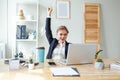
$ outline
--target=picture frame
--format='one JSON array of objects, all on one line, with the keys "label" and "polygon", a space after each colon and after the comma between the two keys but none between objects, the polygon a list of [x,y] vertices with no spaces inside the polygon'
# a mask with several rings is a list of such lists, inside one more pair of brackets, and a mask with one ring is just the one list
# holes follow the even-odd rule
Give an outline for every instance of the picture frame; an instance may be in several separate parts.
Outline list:
[{"label": "picture frame", "polygon": [[56,15],[57,19],[69,19],[70,17],[70,1],[68,0],[57,0],[56,3]]}]

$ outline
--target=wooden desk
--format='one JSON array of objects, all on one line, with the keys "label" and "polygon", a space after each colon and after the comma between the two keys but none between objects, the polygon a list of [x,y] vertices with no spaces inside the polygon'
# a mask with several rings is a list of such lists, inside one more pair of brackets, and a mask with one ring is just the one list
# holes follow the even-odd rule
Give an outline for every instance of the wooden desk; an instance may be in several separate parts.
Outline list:
[{"label": "wooden desk", "polygon": [[120,70],[115,70],[115,69],[113,70],[109,69],[108,66],[109,64],[115,61],[120,61],[120,59],[106,59],[104,60],[106,68],[102,70],[99,70],[95,69],[93,64],[76,65],[72,65],[69,67],[76,67],[78,70],[80,74],[80,77],[53,77],[49,69],[51,67],[61,67],[65,66],[59,63],[57,63],[57,66],[50,66],[47,64],[48,63],[46,62],[50,60],[45,60],[47,61],[44,63],[44,67],[42,68],[35,67],[37,68],[33,70],[28,70],[26,67],[22,68],[19,70],[13,71],[9,71],[9,66],[3,63],[3,61],[0,62],[0,80],[120,80]]}]

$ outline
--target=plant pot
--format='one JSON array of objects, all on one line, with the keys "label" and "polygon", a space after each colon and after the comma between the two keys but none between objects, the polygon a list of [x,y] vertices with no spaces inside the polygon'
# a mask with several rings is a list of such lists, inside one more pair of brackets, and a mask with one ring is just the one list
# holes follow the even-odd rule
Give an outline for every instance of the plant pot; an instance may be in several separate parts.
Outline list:
[{"label": "plant pot", "polygon": [[28,64],[28,69],[34,69],[34,64]]},{"label": "plant pot", "polygon": [[95,67],[97,69],[103,69],[104,67],[104,63],[102,62],[95,62],[94,68]]}]

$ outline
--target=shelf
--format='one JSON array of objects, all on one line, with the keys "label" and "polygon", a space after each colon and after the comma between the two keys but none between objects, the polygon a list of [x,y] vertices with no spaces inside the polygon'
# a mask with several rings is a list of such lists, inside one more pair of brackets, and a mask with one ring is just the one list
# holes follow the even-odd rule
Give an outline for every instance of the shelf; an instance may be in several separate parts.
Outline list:
[{"label": "shelf", "polygon": [[17,22],[37,22],[37,20],[17,20]]},{"label": "shelf", "polygon": [[87,43],[98,43],[98,40],[86,40]]},{"label": "shelf", "polygon": [[18,1],[15,3],[19,4],[26,4],[24,5],[29,4],[34,4],[38,3],[38,0],[17,0]]},{"label": "shelf", "polygon": [[17,20],[16,23],[17,24],[19,25],[24,24],[24,25],[35,24],[37,25],[38,21],[39,20]]},{"label": "shelf", "polygon": [[35,42],[37,40],[35,39],[32,40],[28,39],[18,39],[15,41],[20,42]]},{"label": "shelf", "polygon": [[13,50],[13,55],[17,53],[22,52],[24,56],[27,56],[33,54],[31,53],[35,53],[36,56],[37,53],[36,47],[38,47],[38,37],[39,33],[38,35],[39,28],[38,23],[39,25],[38,21],[39,23],[39,16],[38,18],[39,12],[39,0],[24,0],[26,1],[19,0],[21,1],[17,1],[16,4],[16,22],[15,20],[16,26],[16,33],[15,46]]}]

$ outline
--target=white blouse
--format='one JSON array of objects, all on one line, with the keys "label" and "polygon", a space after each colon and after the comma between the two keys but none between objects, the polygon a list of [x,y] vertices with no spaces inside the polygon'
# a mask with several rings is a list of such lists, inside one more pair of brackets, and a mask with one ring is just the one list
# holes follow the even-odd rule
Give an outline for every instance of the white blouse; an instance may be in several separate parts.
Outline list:
[{"label": "white blouse", "polygon": [[53,59],[65,59],[65,43],[61,44],[63,43],[59,43],[53,51],[52,58]]}]

